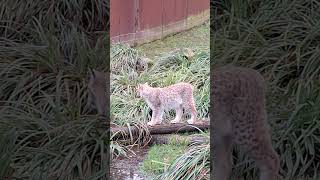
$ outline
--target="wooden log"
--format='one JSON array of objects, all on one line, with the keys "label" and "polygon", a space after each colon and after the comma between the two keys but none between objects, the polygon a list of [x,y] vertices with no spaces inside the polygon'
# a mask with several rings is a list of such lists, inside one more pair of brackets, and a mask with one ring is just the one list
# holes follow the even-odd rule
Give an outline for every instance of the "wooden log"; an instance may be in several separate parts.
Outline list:
[{"label": "wooden log", "polygon": [[210,127],[209,121],[205,120],[202,120],[195,124],[189,125],[191,124],[184,123],[168,124],[164,124],[152,126],[137,126],[121,127],[117,127],[111,126],[111,136],[113,139],[122,138],[127,138],[141,136],[141,134],[148,133],[151,135],[158,134],[170,134],[179,133],[192,132],[196,132],[200,130],[205,131],[203,130],[208,130]]}]

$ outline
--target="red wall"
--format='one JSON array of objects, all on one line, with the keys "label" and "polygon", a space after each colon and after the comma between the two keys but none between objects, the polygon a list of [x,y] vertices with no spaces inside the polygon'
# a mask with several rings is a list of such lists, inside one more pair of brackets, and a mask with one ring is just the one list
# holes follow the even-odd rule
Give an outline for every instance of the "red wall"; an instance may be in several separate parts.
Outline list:
[{"label": "red wall", "polygon": [[179,21],[186,19],[189,15],[196,15],[210,8],[209,0],[110,0],[110,34],[113,39],[116,37],[121,41],[125,41],[132,38],[136,32],[143,31],[151,28],[160,27]]}]

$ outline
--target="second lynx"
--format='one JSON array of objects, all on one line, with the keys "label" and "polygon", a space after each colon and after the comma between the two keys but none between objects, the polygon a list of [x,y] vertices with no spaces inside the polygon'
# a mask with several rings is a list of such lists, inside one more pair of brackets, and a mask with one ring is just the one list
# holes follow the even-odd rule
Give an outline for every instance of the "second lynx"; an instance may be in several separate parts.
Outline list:
[{"label": "second lynx", "polygon": [[163,116],[163,112],[166,110],[175,109],[176,113],[176,118],[170,122],[173,123],[180,123],[183,113],[183,109],[191,111],[191,119],[187,121],[190,125],[196,123],[197,117],[197,113],[193,96],[193,88],[191,84],[187,83],[179,83],[169,86],[161,88],[155,88],[151,87],[146,83],[144,84],[139,84],[137,89],[140,96],[144,98],[148,105],[152,110],[152,116],[151,120],[146,124],[153,126],[157,124],[161,124]]}]

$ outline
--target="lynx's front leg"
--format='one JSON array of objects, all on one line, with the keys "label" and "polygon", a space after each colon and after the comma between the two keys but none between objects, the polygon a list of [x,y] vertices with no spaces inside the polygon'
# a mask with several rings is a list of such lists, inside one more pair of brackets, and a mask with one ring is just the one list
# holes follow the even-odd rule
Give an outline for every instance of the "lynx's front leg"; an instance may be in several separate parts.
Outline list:
[{"label": "lynx's front leg", "polygon": [[155,118],[156,120],[155,115],[155,110],[151,108],[152,110],[152,115],[151,120],[146,124],[150,126],[154,126],[156,121]]},{"label": "lynx's front leg", "polygon": [[152,111],[152,116],[151,121],[147,123],[147,125],[152,126],[156,125],[157,124],[161,124],[162,120],[163,111],[162,110],[160,107],[156,107],[158,108],[154,108]]},{"label": "lynx's front leg", "polygon": [[220,180],[229,180],[232,169],[232,148],[233,150],[232,132],[231,119],[216,111],[215,115],[214,116],[214,122],[213,122],[215,125],[213,131],[213,140],[214,144],[213,159],[213,179]]},{"label": "lynx's front leg", "polygon": [[214,138],[215,142],[214,152],[213,163],[214,161],[213,170],[213,179],[222,180],[228,180],[230,176],[232,168],[232,141],[231,136],[222,136],[218,135]]}]

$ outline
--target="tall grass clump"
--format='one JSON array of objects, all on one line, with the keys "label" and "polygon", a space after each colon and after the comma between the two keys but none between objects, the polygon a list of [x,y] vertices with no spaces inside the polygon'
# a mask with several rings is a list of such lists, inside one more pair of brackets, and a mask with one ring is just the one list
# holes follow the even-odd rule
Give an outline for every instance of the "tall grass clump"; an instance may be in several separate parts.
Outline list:
[{"label": "tall grass clump", "polygon": [[[320,116],[319,105],[320,101],[319,92],[320,86],[319,82],[320,78],[320,50],[318,46],[320,42],[320,35],[319,31],[320,25],[320,12],[318,11],[320,4],[314,1],[305,1],[301,0],[291,1],[287,0],[281,1],[272,0],[268,2],[245,0],[230,1],[226,0],[212,5],[216,14],[212,22],[212,46],[213,67],[223,64],[231,63],[256,69],[264,75],[269,84],[267,98],[269,117],[269,121],[272,126],[274,145],[281,158],[281,174],[285,179],[310,178],[319,179],[320,145]],[[237,159],[238,165],[236,169],[237,173],[246,172],[248,178],[252,176],[252,163],[241,163],[249,160],[240,153]],[[258,178],[254,172],[253,179]]]},{"label": "tall grass clump", "polygon": [[[167,180],[172,179],[201,180],[210,179],[209,174],[210,176],[210,144],[208,143],[203,143],[199,144],[195,143],[189,146],[184,153],[173,161],[161,175],[156,176],[155,180],[156,179],[162,179]],[[209,135],[207,134],[201,134],[202,136],[207,137],[209,142]]]},{"label": "tall grass clump", "polygon": [[109,141],[107,132],[98,130],[100,120],[96,116],[88,115],[89,111],[86,106],[87,92],[87,76],[88,66],[101,70],[108,70],[108,39],[105,27],[107,27],[107,2],[102,0],[94,1],[87,0],[73,1],[14,1],[4,0],[0,9],[0,103],[0,141],[8,145],[0,149],[1,157],[0,161],[1,165],[0,172],[0,177],[31,179],[98,179],[104,177],[108,171]]}]

